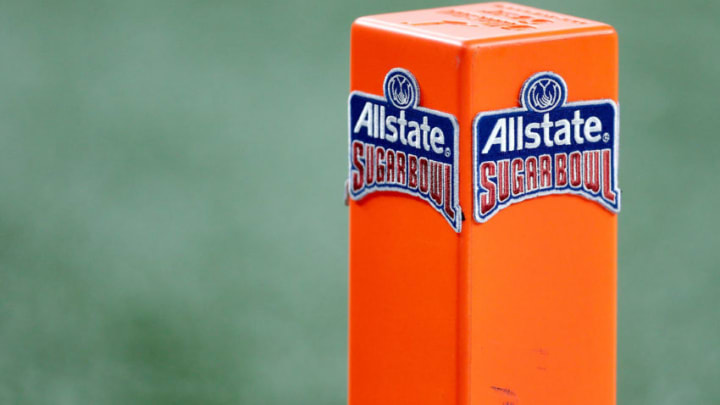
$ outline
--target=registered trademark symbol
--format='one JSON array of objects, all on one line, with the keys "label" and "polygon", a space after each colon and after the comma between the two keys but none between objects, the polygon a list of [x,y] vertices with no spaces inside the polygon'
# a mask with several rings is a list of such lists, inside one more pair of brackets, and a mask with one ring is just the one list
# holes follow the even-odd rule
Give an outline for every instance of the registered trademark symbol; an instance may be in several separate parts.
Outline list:
[{"label": "registered trademark symbol", "polygon": [[610,138],[609,133],[604,133],[603,136],[603,141],[607,143],[608,142]]},{"label": "registered trademark symbol", "polygon": [[450,148],[446,148],[444,154],[446,157],[450,157],[451,153],[451,152]]}]

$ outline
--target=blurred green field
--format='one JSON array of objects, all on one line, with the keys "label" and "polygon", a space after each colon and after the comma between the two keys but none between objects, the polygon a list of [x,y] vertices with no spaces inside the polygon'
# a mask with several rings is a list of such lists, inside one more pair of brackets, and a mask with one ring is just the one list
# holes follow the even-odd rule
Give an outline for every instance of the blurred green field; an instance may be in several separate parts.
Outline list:
[{"label": "blurred green field", "polygon": [[[0,4],[0,404],[343,404],[346,387],[347,226],[341,191],[346,171],[346,115],[349,25],[359,15],[453,4],[433,1],[366,0],[362,2],[188,1],[6,1]],[[621,172],[624,205],[620,218],[619,404],[720,404],[720,187],[713,175],[719,171],[720,2],[693,0],[687,2],[531,0],[527,4],[611,23],[620,34]]]}]

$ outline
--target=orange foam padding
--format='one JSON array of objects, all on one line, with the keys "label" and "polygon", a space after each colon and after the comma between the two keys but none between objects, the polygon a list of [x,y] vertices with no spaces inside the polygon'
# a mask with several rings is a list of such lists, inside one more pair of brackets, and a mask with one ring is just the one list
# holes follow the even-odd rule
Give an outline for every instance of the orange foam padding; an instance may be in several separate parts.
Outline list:
[{"label": "orange foam padding", "polygon": [[559,74],[568,85],[567,102],[607,99],[617,101],[617,36],[612,27],[602,23],[508,3],[480,4],[361,17],[352,25],[350,90],[382,96],[384,76],[393,68],[404,68],[416,77],[421,94],[419,106],[455,115],[459,130],[459,203],[465,217],[459,234],[425,200],[393,191],[377,192],[349,202],[350,240],[349,405],[447,405],[452,404],[605,405],[615,404],[617,215],[597,203],[573,194],[542,196],[510,205],[482,224],[473,219],[473,121],[478,113],[520,107],[518,97],[524,81],[534,73],[549,71]]}]

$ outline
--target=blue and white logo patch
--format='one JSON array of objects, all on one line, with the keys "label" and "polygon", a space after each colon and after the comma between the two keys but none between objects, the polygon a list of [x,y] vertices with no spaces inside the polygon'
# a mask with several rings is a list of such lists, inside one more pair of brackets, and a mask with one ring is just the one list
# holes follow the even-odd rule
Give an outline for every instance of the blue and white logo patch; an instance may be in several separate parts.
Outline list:
[{"label": "blue and white logo patch", "polygon": [[408,70],[396,68],[388,72],[383,83],[384,97],[356,91],[351,93],[349,99],[349,194],[352,199],[359,200],[372,193],[380,191],[393,191],[405,193],[426,201],[447,220],[457,233],[461,228],[462,216],[459,205],[458,186],[458,126],[455,117],[447,113],[420,107],[420,90],[416,79]]},{"label": "blue and white logo patch", "polygon": [[612,212],[620,212],[620,192],[617,182],[618,142],[618,108],[613,100],[597,100],[567,103],[568,88],[562,77],[552,72],[539,72],[527,79],[521,89],[520,100],[522,107],[481,113],[476,116],[473,126],[473,153],[474,219],[479,222],[485,222],[502,209],[514,203],[536,197],[553,194],[576,194],[596,202]]}]

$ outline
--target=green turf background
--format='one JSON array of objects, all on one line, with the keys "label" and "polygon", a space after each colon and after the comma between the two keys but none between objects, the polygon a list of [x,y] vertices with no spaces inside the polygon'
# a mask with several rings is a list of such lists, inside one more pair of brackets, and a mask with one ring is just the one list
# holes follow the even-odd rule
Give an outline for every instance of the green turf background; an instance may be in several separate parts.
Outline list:
[{"label": "green turf background", "polygon": [[[348,90],[348,31],[352,19],[360,15],[452,4],[433,1],[366,0],[361,2],[187,1],[1,1],[0,5],[0,404],[343,404],[346,393],[346,209],[341,202],[346,166],[346,101]],[[530,0],[528,4],[612,23],[620,34],[621,162],[623,209],[620,220],[619,404],[720,404],[720,189],[717,174],[720,169],[720,1]]]}]

